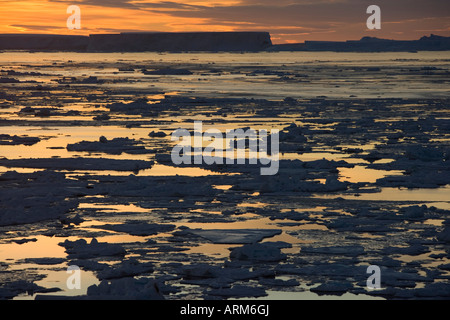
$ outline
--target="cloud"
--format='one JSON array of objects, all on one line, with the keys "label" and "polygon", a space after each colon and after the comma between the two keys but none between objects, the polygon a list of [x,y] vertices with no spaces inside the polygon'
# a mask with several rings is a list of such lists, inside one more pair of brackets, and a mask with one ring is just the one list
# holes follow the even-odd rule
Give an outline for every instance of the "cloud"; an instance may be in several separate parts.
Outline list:
[{"label": "cloud", "polygon": [[[132,29],[136,31],[251,31],[269,31],[277,41],[294,40],[337,40],[356,39],[367,35],[366,20],[368,16],[365,9],[374,2],[381,7],[382,30],[369,32],[371,36],[410,39],[417,38],[424,35],[424,30],[437,31],[449,36],[448,23],[450,16],[450,1],[446,0],[373,0],[216,0],[174,0],[168,1],[146,0],[46,0],[50,12],[56,5],[61,6],[76,4],[82,8],[82,21],[89,31],[113,29],[119,31]],[[27,22],[23,11],[18,9],[17,13],[24,16],[20,18],[12,12],[10,20],[2,23],[6,25],[42,24],[44,27],[37,26],[34,30],[52,30],[44,28],[48,21],[65,20],[64,12],[54,20],[52,15],[47,21],[42,21],[43,14],[40,21]],[[10,0],[0,0],[3,8],[3,3],[10,4],[10,8],[18,7]],[[30,5],[30,11],[35,9]],[[329,33],[334,33],[331,39]]]},{"label": "cloud", "polygon": [[[75,3],[79,6],[87,5],[90,6],[105,7],[114,8],[133,9],[137,10],[146,9],[169,9],[190,10],[194,10],[197,8],[202,8],[203,6],[187,4],[183,2],[163,1],[146,1],[124,0],[79,0]],[[52,2],[67,3],[68,5],[75,4],[74,0],[49,0]]]},{"label": "cloud", "polygon": [[138,9],[132,2],[132,0],[80,0],[76,1],[70,0],[50,0],[50,2],[65,3],[69,5],[76,5],[80,6],[85,5],[103,7],[124,8],[133,9],[133,8]]},{"label": "cloud", "polygon": [[58,29],[66,29],[66,27],[57,26],[55,25],[42,25],[22,24],[11,24],[10,27],[22,29],[37,31],[48,31]]}]

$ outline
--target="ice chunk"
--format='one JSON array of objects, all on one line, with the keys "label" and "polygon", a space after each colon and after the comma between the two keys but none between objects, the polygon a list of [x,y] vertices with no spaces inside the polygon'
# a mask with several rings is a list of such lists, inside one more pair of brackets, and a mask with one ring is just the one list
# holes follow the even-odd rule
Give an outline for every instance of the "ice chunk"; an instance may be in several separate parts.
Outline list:
[{"label": "ice chunk", "polygon": [[41,139],[37,137],[19,136],[15,135],[13,136],[6,134],[0,134],[0,145],[25,145],[30,146],[35,144],[42,140]]},{"label": "ice chunk", "polygon": [[35,238],[24,238],[22,239],[13,239],[12,241],[18,244],[23,244],[29,242],[35,242],[38,240]]},{"label": "ice chunk", "polygon": [[98,158],[79,158],[41,158],[19,159],[0,159],[0,166],[11,167],[34,168],[43,168],[57,170],[104,170],[127,171],[137,171],[152,168],[154,161],[134,160],[122,160]]},{"label": "ice chunk", "polygon": [[411,244],[410,246],[406,247],[389,247],[385,248],[382,250],[383,254],[391,255],[394,254],[399,254],[415,256],[425,253],[429,252],[431,250],[426,246],[425,246],[418,244]]},{"label": "ice chunk", "polygon": [[261,241],[262,239],[275,236],[276,235],[281,234],[282,230],[272,229],[211,229],[207,230],[201,229],[186,229],[177,233],[179,236],[181,232],[182,233],[193,234],[201,237],[213,242],[217,244],[249,244]]},{"label": "ice chunk", "polygon": [[355,246],[340,246],[318,247],[302,247],[301,252],[301,253],[310,254],[321,254],[338,255],[353,256],[357,256],[361,255],[365,252],[363,247],[358,245],[353,245]]},{"label": "ice chunk", "polygon": [[189,279],[200,279],[215,278],[220,276],[223,270],[219,267],[201,263],[202,264],[187,265],[183,266],[179,269],[179,273],[183,275],[184,278]]},{"label": "ice chunk", "polygon": [[402,217],[406,219],[414,220],[419,219],[423,219],[427,210],[427,206],[423,205],[424,206],[411,206],[403,208],[400,210],[401,216]]},{"label": "ice chunk", "polygon": [[132,278],[124,278],[121,279],[110,281],[103,280],[99,285],[93,285],[88,288],[87,293],[87,299],[92,300],[164,300],[164,297],[161,293],[158,283],[152,279],[142,278],[137,280]]},{"label": "ice chunk", "polygon": [[74,241],[70,241],[66,239],[65,241],[58,244],[65,248],[69,258],[87,259],[95,257],[104,256],[121,256],[125,255],[126,251],[122,246],[117,244],[103,243],[98,242],[94,237],[88,245],[86,240],[82,239]]},{"label": "ice chunk", "polygon": [[293,279],[286,280],[276,279],[265,278],[261,278],[259,281],[260,285],[271,286],[288,287],[297,286],[299,285],[299,282],[297,280]]},{"label": "ice chunk", "polygon": [[438,234],[437,237],[438,240],[448,243],[450,243],[450,226],[446,226],[443,231]]},{"label": "ice chunk", "polygon": [[0,226],[7,225],[11,225],[24,224],[53,219],[61,218],[62,216],[78,206],[78,200],[71,197],[81,189],[86,183],[67,179],[63,174],[47,171],[37,172],[30,174],[21,174],[11,171],[0,176],[0,208]]},{"label": "ice chunk", "polygon": [[67,151],[78,151],[97,152],[101,152],[109,154],[119,155],[123,153],[131,154],[135,154],[154,153],[154,151],[146,149],[140,142],[133,139],[125,138],[116,138],[111,140],[107,140],[103,135],[98,141],[83,141],[73,144],[67,144]]},{"label": "ice chunk", "polygon": [[167,134],[161,131],[159,132],[158,132],[153,131],[149,133],[149,136],[152,137],[166,137],[167,135]]},{"label": "ice chunk", "polygon": [[24,280],[17,280],[10,282],[0,283],[0,300],[7,299],[11,299],[18,295],[22,293],[34,294],[40,292],[40,293],[61,291],[57,288],[52,288],[48,289],[40,286],[32,282]]},{"label": "ice chunk", "polygon": [[92,226],[93,228],[97,228],[101,229],[114,231],[118,232],[122,232],[137,236],[147,236],[157,234],[159,233],[172,231],[175,227],[175,225],[163,224],[151,224],[139,221],[130,221],[123,224],[109,224]]},{"label": "ice chunk", "polygon": [[117,266],[114,266],[106,268],[97,273],[97,275],[100,280],[109,279],[129,277],[140,275],[147,273],[151,273],[154,271],[153,264],[149,263],[141,263],[135,259],[130,259],[121,263]]},{"label": "ice chunk", "polygon": [[185,69],[166,68],[162,69],[151,71],[144,70],[143,73],[143,74],[148,75],[190,75],[194,74],[190,71],[186,69]]},{"label": "ice chunk", "polygon": [[262,243],[263,244],[248,244],[241,247],[235,248],[231,250],[230,257],[233,260],[247,261],[270,262],[275,262],[280,261],[286,259],[286,255],[282,253],[280,249],[275,246],[273,246]]},{"label": "ice chunk", "polygon": [[329,282],[321,284],[318,287],[312,288],[309,290],[318,294],[324,294],[341,295],[345,293],[350,290],[353,287],[350,283],[346,282]]},{"label": "ice chunk", "polygon": [[439,298],[437,297],[449,299],[450,297],[450,284],[447,282],[439,282],[435,283],[431,283],[427,285],[423,288],[415,289],[414,293],[416,297],[427,298]]},{"label": "ice chunk", "polygon": [[416,145],[411,146],[407,147],[406,151],[406,155],[410,160],[433,161],[440,161],[445,159],[445,156],[443,150],[439,148],[428,146]]},{"label": "ice chunk", "polygon": [[68,260],[61,258],[28,258],[24,260],[27,263],[32,263],[40,265],[55,265],[64,263]]}]

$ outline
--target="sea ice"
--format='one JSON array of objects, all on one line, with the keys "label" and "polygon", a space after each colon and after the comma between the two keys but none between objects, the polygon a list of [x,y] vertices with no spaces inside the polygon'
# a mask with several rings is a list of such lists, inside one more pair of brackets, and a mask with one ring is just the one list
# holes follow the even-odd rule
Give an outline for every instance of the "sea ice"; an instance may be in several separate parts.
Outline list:
[{"label": "sea ice", "polygon": [[130,277],[141,275],[148,273],[152,273],[154,271],[154,267],[152,263],[146,262],[148,263],[143,263],[133,258],[124,261],[116,265],[105,268],[97,273],[97,276],[100,280],[111,279]]},{"label": "sea ice", "polygon": [[341,295],[347,292],[353,287],[350,283],[346,282],[326,282],[314,288],[311,288],[310,291],[320,294]]},{"label": "sea ice", "polygon": [[155,280],[146,278],[135,279],[131,278],[124,278],[110,281],[104,280],[98,285],[93,285],[88,288],[86,299],[91,300],[163,300],[165,299],[161,292],[158,284]]},{"label": "sea ice", "polygon": [[283,260],[285,260],[287,256],[281,252],[281,250],[275,246],[273,246],[263,243],[259,243],[255,244],[248,244],[241,247],[233,248],[230,253],[230,258],[233,260],[247,261],[264,262],[277,262]]},{"label": "sea ice", "polygon": [[0,165],[7,167],[38,168],[57,170],[101,170],[124,171],[137,171],[151,168],[153,165],[153,161],[135,160],[122,160],[98,158],[83,158],[42,158],[20,159],[0,159]]},{"label": "sea ice", "polygon": [[249,244],[253,243],[258,242],[265,238],[272,237],[281,233],[281,230],[269,229],[203,229],[185,229],[185,230],[178,232],[178,234],[183,233],[193,234],[199,236],[217,244]]},{"label": "sea ice", "polygon": [[114,224],[96,225],[91,227],[96,228],[114,231],[118,232],[122,232],[137,236],[147,236],[154,235],[159,233],[172,231],[175,227],[175,225],[163,224],[151,224],[139,221],[129,221],[123,224]]},{"label": "sea ice", "polygon": [[126,138],[116,138],[111,140],[107,140],[103,135],[98,141],[83,141],[73,144],[67,144],[67,151],[76,151],[99,152],[103,152],[108,154],[119,155],[123,153],[132,154],[155,153],[151,150],[147,150],[143,145],[140,145],[140,142],[132,139]]},{"label": "sea ice", "polygon": [[94,237],[89,244],[85,239],[81,239],[73,241],[66,240],[58,245],[63,246],[68,254],[68,258],[73,259],[87,259],[102,256],[123,256],[126,254],[126,250],[122,246],[118,244],[102,243],[98,242]]}]

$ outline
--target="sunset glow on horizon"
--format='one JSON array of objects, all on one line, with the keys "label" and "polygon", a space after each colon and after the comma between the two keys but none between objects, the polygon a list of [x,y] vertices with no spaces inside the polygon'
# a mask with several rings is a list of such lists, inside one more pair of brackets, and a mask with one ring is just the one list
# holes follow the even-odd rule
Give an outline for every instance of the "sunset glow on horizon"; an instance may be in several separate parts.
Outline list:
[{"label": "sunset glow on horizon", "polygon": [[[112,0],[88,0],[72,1],[60,0],[20,1],[0,0],[0,33],[31,33],[85,35],[103,33],[138,32],[146,31],[159,32],[242,31],[266,31],[271,33],[273,43],[293,43],[308,40],[355,40],[365,36],[372,36],[382,38],[412,40],[431,33],[450,37],[450,2],[443,0],[420,1],[416,0],[400,0],[395,2],[384,0],[374,2],[362,0],[283,0],[279,1],[259,0],[178,1]],[[372,4],[380,5],[382,12],[382,30],[368,30],[366,26],[367,7]],[[68,5],[78,5],[81,9],[81,20],[82,28],[78,30],[68,30],[66,23],[69,16],[66,12]]]}]

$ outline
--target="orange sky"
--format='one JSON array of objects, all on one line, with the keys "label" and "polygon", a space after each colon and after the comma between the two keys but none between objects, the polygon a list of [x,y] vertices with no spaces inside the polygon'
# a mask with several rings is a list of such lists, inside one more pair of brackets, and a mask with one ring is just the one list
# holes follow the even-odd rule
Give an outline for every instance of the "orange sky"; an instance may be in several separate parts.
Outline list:
[{"label": "orange sky", "polygon": [[[339,40],[358,39],[366,35],[394,39],[417,39],[424,35],[435,34],[450,36],[450,0],[381,0],[375,1],[353,0],[264,0],[170,1],[146,0],[36,0],[22,1],[0,0],[0,33],[42,33],[86,35],[96,33],[116,33],[126,31],[167,31],[171,32],[188,31],[270,31],[274,43],[299,42],[306,40]],[[370,31],[366,29],[367,10],[368,5],[377,3],[382,8],[382,29]],[[66,10],[69,5],[78,5],[81,9],[81,30],[67,30],[66,23],[68,16]]]}]

